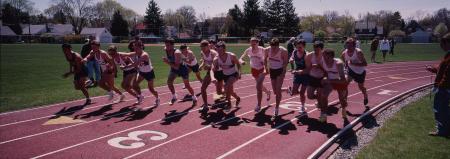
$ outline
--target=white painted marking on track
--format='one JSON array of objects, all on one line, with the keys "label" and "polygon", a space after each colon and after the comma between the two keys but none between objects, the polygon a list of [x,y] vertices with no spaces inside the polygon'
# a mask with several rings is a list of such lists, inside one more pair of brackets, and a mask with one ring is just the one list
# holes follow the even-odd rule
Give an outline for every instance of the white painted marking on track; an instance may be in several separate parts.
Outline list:
[{"label": "white painted marking on track", "polygon": [[[169,136],[165,133],[160,132],[156,131],[146,130],[141,130],[139,131],[135,131],[128,133],[128,136],[126,137],[118,137],[108,140],[108,144],[114,147],[122,149],[134,149],[142,147],[146,145],[144,141],[146,140],[139,137],[141,135],[147,134],[151,134],[156,135],[149,138],[150,140],[157,141],[166,139]],[[120,142],[127,141],[131,141],[136,141],[134,142],[129,145],[124,145]]]},{"label": "white painted marking on track", "polygon": [[[98,140],[104,138],[105,136],[98,138],[84,142],[74,145],[64,148],[51,152],[41,155],[36,158],[38,158],[46,156],[62,151],[75,147],[86,144],[86,143],[90,143],[90,142]],[[149,123],[135,127],[128,129],[125,130],[128,131],[134,129],[151,124],[154,122],[150,122],[152,123]],[[421,78],[416,78],[412,79],[404,80],[405,81],[417,79],[424,78],[424,77],[419,77]],[[196,109],[188,112],[196,111],[200,109],[199,107],[198,109]],[[402,81],[398,81],[396,82],[392,82],[395,83],[404,82]],[[118,132],[116,133],[121,133],[125,131],[120,131],[122,132]],[[377,78],[372,78],[374,79],[379,78],[381,77],[375,77]],[[427,76],[425,77],[430,77],[431,76]],[[367,79],[365,80],[369,80],[371,79]],[[248,112],[252,112],[254,111],[250,111]],[[112,135],[110,134],[111,135],[106,135],[108,136]],[[419,72],[414,72],[417,73]],[[296,97],[291,97],[294,98]],[[292,98],[287,98],[290,99]],[[179,115],[182,113],[178,114]],[[70,127],[72,127],[71,125]]]},{"label": "white painted marking on track", "polygon": [[393,92],[394,93],[399,91],[397,91],[384,89],[380,89],[381,91],[376,94],[381,95],[387,95],[391,96]]},{"label": "white painted marking on track", "polygon": [[[31,119],[14,122],[6,124],[0,125],[0,127],[1,127],[18,124],[29,122],[36,120],[52,117],[56,116],[54,115],[50,115],[48,116],[40,117]],[[427,71],[420,71],[416,72],[410,72],[406,73],[394,74],[395,75],[399,75],[414,74],[424,72],[429,72]],[[109,105],[109,103],[107,104],[100,105],[98,106],[85,108],[84,110],[87,110],[104,106]],[[386,77],[388,76],[381,76],[379,77],[378,77],[367,79],[366,80],[381,78]],[[160,95],[170,94],[170,92],[164,92],[166,93],[161,93]],[[374,80],[378,82],[384,82],[381,80]],[[246,80],[242,80],[242,81],[253,80],[251,79],[247,79]],[[192,89],[197,89],[201,87],[196,87]],[[131,99],[129,100],[125,100],[125,102],[130,101],[131,101]],[[153,95],[148,95],[150,96],[144,96],[146,97],[150,97]],[[390,70],[393,71],[400,71],[398,70]],[[66,113],[70,113],[72,112],[68,112]],[[62,115],[64,114],[60,114],[58,115]],[[239,89],[237,88],[236,88],[234,89]],[[409,68],[408,70],[410,70]]]},{"label": "white painted marking on track", "polygon": [[[267,135],[276,130],[276,128],[273,128],[275,129],[266,132],[248,141],[243,144],[240,145],[229,151],[218,157],[216,158],[221,159],[225,157],[228,156],[233,153],[244,147],[261,138]],[[367,89],[367,91],[379,88],[384,86],[389,85],[406,81],[416,79],[426,78],[430,76],[424,76],[426,77],[421,77],[410,79],[394,82],[389,83],[379,86],[374,87],[369,89]],[[285,125],[298,119],[296,116],[295,118],[291,119],[291,120],[280,125],[280,127]],[[349,97],[354,96],[361,93],[362,92],[358,92],[348,96]],[[318,109],[314,109],[307,113],[310,113]],[[277,128],[279,128],[278,126]]]},{"label": "white painted marking on track", "polygon": [[[203,130],[207,128],[211,127],[211,125],[209,125],[202,128],[195,130],[183,135],[168,141],[155,146],[144,150],[134,154],[124,158],[127,159],[138,156],[139,155],[157,148],[164,145],[182,138],[189,135]],[[430,76],[426,76],[424,77],[420,77],[406,80],[388,83],[383,85],[377,86],[366,90],[371,90],[379,88],[384,86],[402,82],[410,80],[425,78],[429,77]],[[227,120],[230,120],[241,116],[254,111],[249,111],[247,112],[242,114],[225,120],[218,123],[229,121]],[[284,126],[285,125],[294,120],[294,122],[297,118],[295,116],[295,118],[291,120],[288,122],[281,124],[280,127]],[[361,94],[361,92],[360,92],[347,96],[349,97],[354,96],[358,94]],[[272,130],[267,133],[265,133],[260,137],[258,139],[268,134],[274,130]],[[289,100],[296,97],[292,97],[281,101],[282,102]],[[309,113],[314,111],[318,109],[313,109],[315,110],[311,110]],[[226,157],[227,155],[223,155],[221,156]],[[256,139],[252,141],[252,142],[258,140]],[[244,144],[241,148],[245,146]],[[249,145],[251,142],[248,142]],[[231,154],[232,152],[228,154],[228,155]],[[238,150],[237,148],[236,151]]]}]

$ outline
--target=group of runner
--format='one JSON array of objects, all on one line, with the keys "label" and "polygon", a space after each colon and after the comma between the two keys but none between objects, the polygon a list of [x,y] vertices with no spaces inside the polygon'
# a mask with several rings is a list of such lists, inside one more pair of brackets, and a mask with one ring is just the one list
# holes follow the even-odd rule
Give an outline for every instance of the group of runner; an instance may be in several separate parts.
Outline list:
[{"label": "group of runner", "polygon": [[[189,82],[189,73],[193,71],[198,81],[202,84],[200,93],[203,100],[201,111],[207,112],[209,110],[208,95],[206,90],[211,83],[216,84],[216,93],[225,97],[224,111],[228,112],[232,107],[232,96],[235,100],[234,107],[238,107],[241,99],[234,90],[234,83],[241,78],[241,65],[246,64],[245,60],[248,56],[252,76],[256,82],[257,98],[255,112],[261,112],[263,91],[267,96],[266,101],[270,100],[272,91],[274,93],[276,102],[273,114],[273,120],[278,116],[278,111],[282,97],[282,87],[289,63],[295,64],[295,68],[290,71],[295,76],[292,85],[288,90],[291,96],[299,94],[301,103],[299,110],[300,115],[306,114],[305,102],[306,97],[317,101],[316,106],[320,109],[321,113],[319,120],[325,123],[327,118],[328,96],[335,89],[339,95],[339,100],[342,107],[342,117],[346,118],[347,97],[348,93],[347,87],[352,80],[356,81],[364,96],[364,106],[369,102],[364,84],[367,63],[361,50],[357,48],[355,40],[349,37],[346,42],[347,48],[342,52],[341,59],[335,58],[335,50],[324,48],[323,42],[319,41],[314,42],[313,46],[314,50],[310,52],[305,50],[306,42],[301,39],[293,39],[295,48],[291,53],[281,46],[278,39],[274,38],[269,42],[270,46],[265,48],[258,45],[261,40],[254,36],[250,41],[250,47],[243,52],[239,59],[233,52],[227,52],[225,41],[204,40],[200,42],[201,53],[200,63],[186,44],[182,44],[177,50],[175,46],[175,40],[171,38],[166,39],[164,50],[166,54],[163,60],[170,68],[167,83],[169,89],[172,94],[171,105],[178,100],[174,86],[174,81],[177,77],[181,77],[185,86],[189,93],[194,107],[197,103],[197,97]],[[100,80],[96,81],[100,87],[106,91],[110,100],[114,100],[114,94],[118,94],[116,102],[124,101],[125,96],[113,83],[119,67],[123,72],[122,88],[136,99],[136,104],[140,104],[144,97],[139,86],[142,81],[146,79],[148,88],[155,98],[154,105],[159,106],[161,101],[154,87],[153,81],[155,77],[154,69],[151,62],[150,54],[143,50],[144,45],[139,39],[135,39],[129,46],[131,53],[118,52],[117,47],[113,45],[109,46],[107,51],[100,50],[100,42],[95,41],[91,42],[91,51],[84,58],[77,53],[73,51],[70,44],[63,44],[62,48],[66,58],[70,65],[70,71],[63,76],[74,74],[74,82],[75,88],[82,91],[86,98],[85,106],[91,103],[87,88],[93,81],[89,79],[86,65],[88,61],[95,60],[100,66]],[[266,75],[270,76],[272,90],[267,89],[263,83]],[[205,77],[201,78],[200,71],[206,71]]]}]

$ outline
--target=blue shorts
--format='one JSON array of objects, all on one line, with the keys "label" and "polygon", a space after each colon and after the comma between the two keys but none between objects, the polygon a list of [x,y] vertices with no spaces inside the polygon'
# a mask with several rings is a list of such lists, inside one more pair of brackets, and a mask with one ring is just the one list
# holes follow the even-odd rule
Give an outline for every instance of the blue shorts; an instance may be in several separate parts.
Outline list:
[{"label": "blue shorts", "polygon": [[308,85],[309,81],[309,76],[307,75],[300,75],[296,74],[295,73],[293,82],[294,84],[303,85]]},{"label": "blue shorts", "polygon": [[186,66],[180,66],[179,69],[175,69],[171,68],[170,71],[169,76],[174,75],[181,77],[182,77],[183,80],[189,79],[189,74],[188,70]]}]

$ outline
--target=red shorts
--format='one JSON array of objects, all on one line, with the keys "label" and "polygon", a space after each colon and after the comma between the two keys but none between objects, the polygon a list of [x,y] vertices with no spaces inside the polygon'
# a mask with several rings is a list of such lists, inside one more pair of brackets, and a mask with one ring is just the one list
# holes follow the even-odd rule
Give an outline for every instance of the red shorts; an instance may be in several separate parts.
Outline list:
[{"label": "red shorts", "polygon": [[343,84],[342,82],[342,84],[338,84],[334,83],[335,84],[331,84],[333,89],[338,90],[346,90],[348,85],[347,84]]},{"label": "red shorts", "polygon": [[264,72],[264,68],[258,70],[258,69],[251,68],[251,73],[252,75],[255,79],[259,77],[259,75],[263,73]]}]

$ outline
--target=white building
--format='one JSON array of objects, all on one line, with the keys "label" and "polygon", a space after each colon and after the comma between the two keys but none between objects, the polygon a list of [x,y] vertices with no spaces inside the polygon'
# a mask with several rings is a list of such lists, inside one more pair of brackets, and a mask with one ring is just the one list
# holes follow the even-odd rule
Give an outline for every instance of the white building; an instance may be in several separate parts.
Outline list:
[{"label": "white building", "polygon": [[7,26],[1,26],[0,31],[0,35],[3,36],[16,36],[15,32],[9,27]]},{"label": "white building", "polygon": [[73,26],[70,24],[52,24],[50,25],[49,26],[49,30],[50,30],[49,34],[53,35],[62,36],[72,34],[74,34]]},{"label": "white building", "polygon": [[23,27],[22,30],[22,34],[25,35],[39,35],[47,32],[47,28],[46,25],[25,25],[24,29]]},{"label": "white building", "polygon": [[109,31],[105,28],[83,28],[83,29],[80,34],[81,35],[90,36],[94,36],[96,41],[99,41],[101,43],[112,43],[112,39],[113,37]]}]

